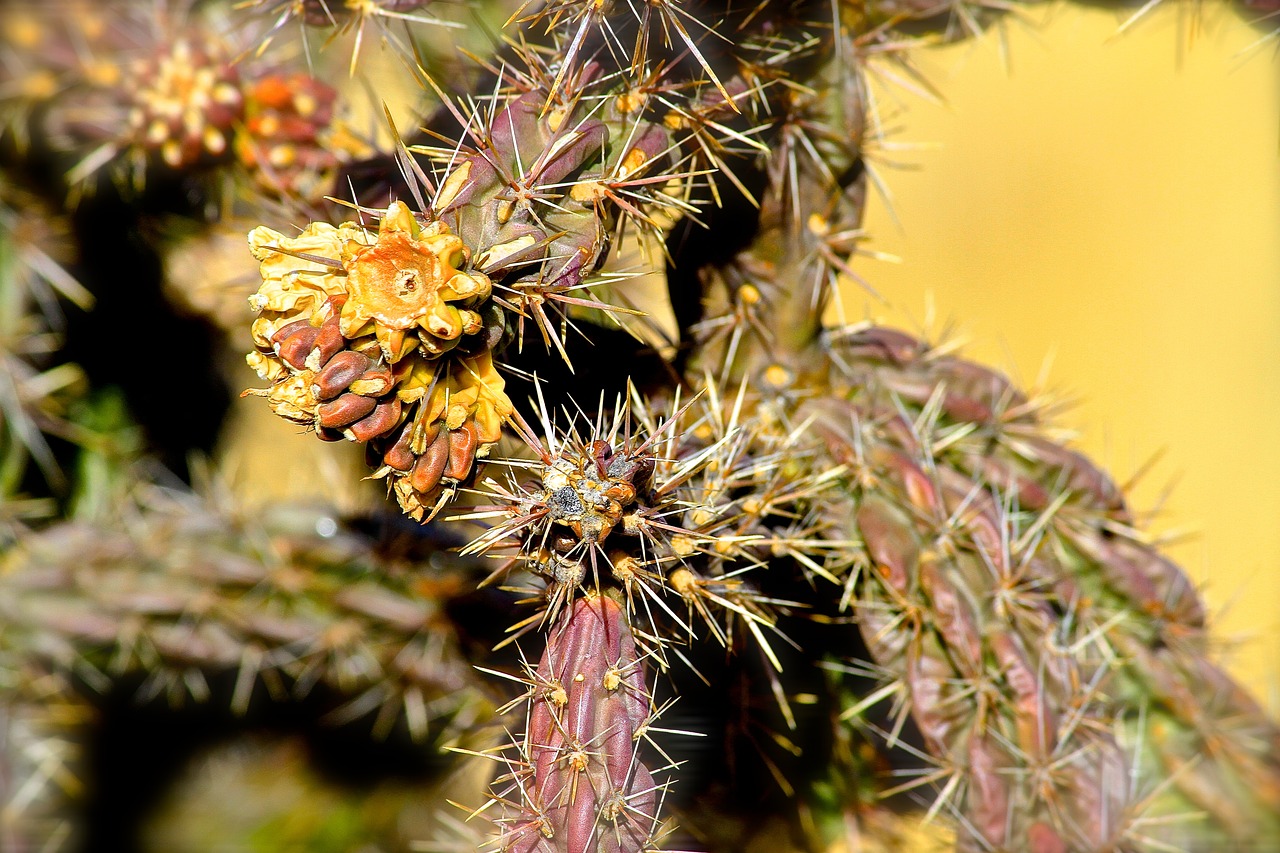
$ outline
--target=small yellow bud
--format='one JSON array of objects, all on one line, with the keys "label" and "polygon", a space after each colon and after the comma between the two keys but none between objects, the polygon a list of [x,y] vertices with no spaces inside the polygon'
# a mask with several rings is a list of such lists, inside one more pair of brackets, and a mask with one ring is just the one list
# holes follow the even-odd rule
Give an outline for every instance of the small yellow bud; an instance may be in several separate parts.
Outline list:
[{"label": "small yellow bud", "polygon": [[691,537],[683,535],[676,535],[671,538],[670,545],[673,553],[680,557],[689,557],[697,551],[695,540]]},{"label": "small yellow bud", "polygon": [[763,376],[764,382],[773,388],[778,389],[788,387],[794,379],[792,372],[783,366],[778,364],[773,364],[765,369]]},{"label": "small yellow bud", "polygon": [[618,170],[618,178],[625,178],[643,166],[647,160],[645,153],[639,149],[632,147],[625,156]]},{"label": "small yellow bud", "polygon": [[619,112],[625,114],[634,112],[642,108],[647,101],[647,96],[638,90],[633,89],[618,96],[616,100],[616,106]]},{"label": "small yellow bud", "polygon": [[708,525],[715,521],[717,515],[706,508],[700,508],[693,510],[690,514],[690,522],[696,527],[700,528]]},{"label": "small yellow bud", "polygon": [[558,131],[564,120],[567,114],[566,108],[562,107],[558,107],[547,113],[546,121],[549,128],[552,132]]}]

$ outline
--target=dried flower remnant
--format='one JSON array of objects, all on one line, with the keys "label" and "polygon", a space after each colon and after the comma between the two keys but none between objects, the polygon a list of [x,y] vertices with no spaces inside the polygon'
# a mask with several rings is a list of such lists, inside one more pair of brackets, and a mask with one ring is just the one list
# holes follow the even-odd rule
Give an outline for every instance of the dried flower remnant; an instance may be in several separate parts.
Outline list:
[{"label": "dried flower remnant", "polygon": [[249,233],[250,249],[259,261],[263,284],[249,301],[259,313],[252,330],[258,349],[247,357],[262,378],[272,382],[270,389],[245,392],[265,396],[276,414],[314,428],[322,439],[368,442],[376,476],[387,478],[402,508],[416,519],[433,516],[455,484],[469,478],[474,464],[500,436],[502,422],[514,411],[490,356],[502,333],[503,315],[489,300],[493,285],[482,273],[465,271],[471,256],[465,245],[443,222],[421,223],[403,202],[395,202],[386,209],[375,235],[356,223],[313,223],[294,239],[262,226]]},{"label": "dried flower remnant", "polygon": [[205,158],[218,158],[227,154],[232,127],[243,117],[244,99],[239,72],[232,63],[225,44],[212,38],[197,40],[184,37],[176,40],[167,51],[131,62],[124,90],[133,92],[134,104],[128,113],[132,144],[149,151],[156,151],[167,166],[176,170],[191,165]]},{"label": "dried flower remnant", "polygon": [[744,630],[776,669],[767,633],[774,630],[776,601],[763,594],[749,574],[775,556],[790,556],[807,565],[816,565],[809,556],[823,551],[798,504],[826,489],[834,472],[811,472],[807,451],[798,444],[801,433],[767,417],[743,386],[735,399],[710,381],[693,401],[645,401],[633,387],[628,405],[618,402],[610,423],[600,420],[583,436],[576,427],[557,429],[544,409],[541,418],[546,435],[541,440],[523,435],[540,460],[511,462],[514,471],[537,474],[525,480],[513,472],[503,484],[489,478],[481,486],[494,501],[466,516],[489,519],[492,526],[466,546],[464,553],[490,554],[503,559],[493,578],[521,569],[538,578],[538,596],[546,611],[519,625],[528,631],[540,618],[552,622],[575,598],[612,588],[633,616],[648,621],[647,640],[663,665],[667,642],[682,643],[698,633],[688,618],[696,614],[719,642],[728,644],[730,636]]},{"label": "dried flower remnant", "polygon": [[353,338],[373,331],[388,362],[395,363],[419,344],[429,357],[436,357],[455,347],[463,335],[474,335],[485,327],[476,307],[490,298],[493,283],[482,273],[461,273],[457,266],[466,264],[469,255],[462,242],[445,223],[436,220],[423,228],[402,202],[388,208],[375,243],[356,250],[347,266],[349,298],[343,308],[340,327],[344,337]]},{"label": "dried flower remnant", "polygon": [[347,131],[341,122],[336,121],[337,90],[320,80],[299,71],[268,70],[261,73],[245,87],[244,122],[234,141],[235,157],[267,191],[313,198],[322,194],[333,172],[341,163],[371,153],[369,145]]},{"label": "dried flower remnant", "polygon": [[641,559],[626,561],[631,581],[661,583],[661,575],[652,575],[640,565],[663,551],[657,540],[676,528],[663,521],[676,509],[671,497],[654,490],[655,445],[661,434],[642,442],[630,436],[630,422],[620,415],[607,432],[598,428],[586,439],[573,430],[559,436],[547,417],[545,445],[528,435],[524,436],[540,457],[539,479],[519,484],[513,480],[505,486],[487,483],[498,503],[479,512],[500,521],[465,548],[466,553],[508,552],[508,567],[520,565],[545,579],[549,617],[553,617],[578,595],[609,583],[610,567],[634,552]]}]

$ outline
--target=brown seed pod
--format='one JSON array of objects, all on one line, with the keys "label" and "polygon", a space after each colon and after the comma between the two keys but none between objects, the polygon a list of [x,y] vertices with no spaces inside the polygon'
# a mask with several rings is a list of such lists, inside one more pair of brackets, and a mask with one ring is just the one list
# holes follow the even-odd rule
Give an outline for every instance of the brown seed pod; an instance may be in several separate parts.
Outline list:
[{"label": "brown seed pod", "polygon": [[417,458],[411,448],[412,422],[405,425],[394,444],[382,455],[381,460],[383,464],[398,472],[407,472],[412,469]]},{"label": "brown seed pod", "polygon": [[[318,400],[330,400],[342,393],[346,389],[369,368],[372,362],[369,358],[361,353],[347,350],[334,355],[317,374],[313,389]],[[358,390],[353,389],[354,393],[362,393]]]},{"label": "brown seed pod", "polygon": [[478,442],[477,432],[474,423],[466,422],[461,428],[447,432],[449,451],[449,463],[443,473],[444,477],[459,480],[465,479],[470,471],[475,458]]},{"label": "brown seed pod", "polygon": [[442,430],[419,457],[412,470],[409,483],[416,492],[424,494],[432,492],[440,483],[449,460],[449,450],[448,431]]},{"label": "brown seed pod", "polygon": [[391,370],[384,366],[378,365],[366,370],[357,378],[351,382],[351,391],[368,396],[380,396],[387,393],[392,389],[395,380]]},{"label": "brown seed pod", "polygon": [[[288,365],[296,370],[301,370],[305,368],[307,358],[315,347],[320,330],[304,320],[299,322],[300,327],[293,329],[281,329],[276,336],[283,335],[275,349],[277,353]],[[293,327],[298,324],[289,324]]]},{"label": "brown seed pod", "polygon": [[348,426],[370,414],[378,402],[373,398],[351,393],[344,393],[336,399],[319,405],[317,415],[317,424],[324,427],[337,428]]},{"label": "brown seed pod", "polygon": [[370,441],[390,431],[395,426],[399,419],[401,411],[401,403],[397,398],[392,397],[377,405],[370,414],[350,426],[343,434],[350,440],[364,442]]},{"label": "brown seed pod", "polygon": [[310,370],[319,370],[329,362],[345,345],[345,341],[339,330],[337,318],[329,318],[319,329],[314,341],[312,350],[307,356],[305,363]]}]

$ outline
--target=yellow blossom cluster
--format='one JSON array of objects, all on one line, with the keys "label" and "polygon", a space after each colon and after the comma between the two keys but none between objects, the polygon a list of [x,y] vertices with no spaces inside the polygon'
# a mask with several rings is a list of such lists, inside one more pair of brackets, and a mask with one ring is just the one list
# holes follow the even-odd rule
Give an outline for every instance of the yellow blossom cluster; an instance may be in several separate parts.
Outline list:
[{"label": "yellow blossom cluster", "polygon": [[382,461],[375,474],[386,477],[405,511],[419,518],[431,510],[429,501],[446,487],[469,476],[474,462],[500,437],[502,423],[513,411],[489,349],[495,309],[490,303],[492,284],[482,273],[464,271],[470,259],[468,250],[444,222],[422,223],[403,202],[391,203],[374,233],[356,223],[312,223],[295,238],[261,226],[249,233],[249,247],[259,262],[262,285],[249,300],[259,315],[251,327],[256,349],[247,361],[272,387],[260,392],[278,415],[314,427],[323,438],[368,441]]}]

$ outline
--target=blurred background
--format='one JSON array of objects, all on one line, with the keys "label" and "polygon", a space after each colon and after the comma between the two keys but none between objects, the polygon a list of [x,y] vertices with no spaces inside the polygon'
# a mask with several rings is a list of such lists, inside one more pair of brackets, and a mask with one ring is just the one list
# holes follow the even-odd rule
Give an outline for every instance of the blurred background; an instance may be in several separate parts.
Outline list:
[{"label": "blurred background", "polygon": [[1134,509],[1151,512],[1148,528],[1203,588],[1227,665],[1276,713],[1280,710],[1280,76],[1278,17],[1252,25],[1239,5],[1167,1],[1116,34],[1137,9],[1058,3],[1010,18],[983,38],[917,53],[917,66],[940,97],[932,100],[883,77],[876,86],[882,120],[891,131],[873,166],[889,192],[875,197],[867,219],[867,250],[893,256],[900,262],[861,261],[857,267],[885,301],[850,286],[843,307],[849,320],[878,319],[931,335],[962,339],[966,355],[1008,371],[1022,385],[1044,390],[1063,404],[1057,423],[1078,433],[1078,446],[1130,488]]}]

